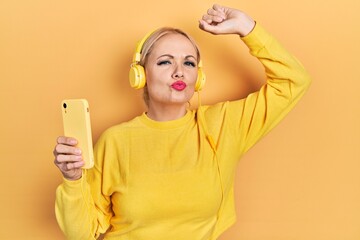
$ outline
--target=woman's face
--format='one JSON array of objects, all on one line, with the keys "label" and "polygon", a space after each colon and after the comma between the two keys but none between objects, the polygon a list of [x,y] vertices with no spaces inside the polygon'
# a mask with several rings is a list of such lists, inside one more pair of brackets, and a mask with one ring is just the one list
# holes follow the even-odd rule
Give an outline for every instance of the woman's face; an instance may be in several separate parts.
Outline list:
[{"label": "woman's face", "polygon": [[162,37],[154,43],[153,48],[146,62],[145,69],[149,99],[149,105],[156,104],[185,104],[190,100],[194,93],[195,84],[197,77],[197,53],[195,48],[188,38],[180,34],[175,33],[171,33]]}]

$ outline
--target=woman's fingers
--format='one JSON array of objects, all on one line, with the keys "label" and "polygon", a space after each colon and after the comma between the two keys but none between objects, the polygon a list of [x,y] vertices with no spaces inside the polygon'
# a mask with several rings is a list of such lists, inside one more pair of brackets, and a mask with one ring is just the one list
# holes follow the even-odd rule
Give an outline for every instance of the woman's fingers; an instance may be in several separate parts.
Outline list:
[{"label": "woman's fingers", "polygon": [[59,161],[55,159],[54,161],[55,165],[59,168],[62,173],[65,174],[70,171],[78,169],[84,166],[85,162],[81,160],[82,161],[70,162],[59,162]]},{"label": "woman's fingers", "polygon": [[213,16],[207,15],[203,15],[202,20],[206,21],[209,24],[215,24],[220,23],[225,19],[219,16]]},{"label": "woman's fingers", "polygon": [[83,160],[81,155],[66,155],[61,154],[57,155],[55,159],[57,163],[61,163],[74,162],[79,162]]},{"label": "woman's fingers", "polygon": [[81,168],[84,164],[84,162],[70,162],[65,164],[64,164],[60,167],[63,173],[64,173],[74,170]]},{"label": "woman's fingers", "polygon": [[62,136],[59,136],[57,139],[57,143],[60,144],[68,145],[73,146],[75,146],[77,144],[77,140],[74,138]]},{"label": "woman's fingers", "polygon": [[225,11],[224,7],[221,6],[217,4],[215,4],[212,8],[208,9],[207,14],[211,16],[216,17],[223,19],[227,18],[226,17]]},{"label": "woman's fingers", "polygon": [[81,155],[81,149],[75,147],[62,144],[57,144],[55,147],[54,154],[55,156],[59,154],[78,155]]},{"label": "woman's fingers", "polygon": [[70,180],[76,180],[82,177],[82,171],[81,169],[85,164],[86,163],[82,160],[81,156],[67,155],[59,155],[55,157],[54,163],[59,169],[65,178],[66,178]]},{"label": "woman's fingers", "polygon": [[214,9],[216,8],[210,8],[209,10],[208,8],[207,14],[205,14],[203,15],[202,20],[206,21],[209,24],[215,24],[220,23],[226,19],[226,16],[224,12],[219,9],[219,10]]},{"label": "woman's fingers", "polygon": [[65,178],[71,180],[76,180],[82,177],[82,171],[81,166],[82,168],[85,164],[82,158],[81,149],[76,147],[77,141],[76,139],[69,137],[61,136],[57,138],[57,143],[53,151],[55,158],[54,163],[59,169]]}]

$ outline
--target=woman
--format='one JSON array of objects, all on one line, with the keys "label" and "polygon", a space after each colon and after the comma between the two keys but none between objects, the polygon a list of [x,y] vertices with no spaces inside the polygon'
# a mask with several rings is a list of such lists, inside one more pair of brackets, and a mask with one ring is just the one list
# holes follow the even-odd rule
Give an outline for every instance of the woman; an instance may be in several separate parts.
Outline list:
[{"label": "woman", "polygon": [[95,146],[95,167],[87,171],[82,170],[81,150],[76,148],[76,140],[65,137],[59,137],[54,152],[56,164],[64,176],[64,181],[57,190],[56,205],[56,215],[61,228],[69,239],[94,239],[106,232],[105,239],[187,239],[206,240],[215,239],[229,227],[235,220],[233,185],[236,165],[240,157],[287,114],[308,88],[310,80],[306,72],[298,61],[282,48],[280,44],[249,16],[242,11],[218,5],[214,5],[200,20],[200,29],[213,34],[237,34],[249,48],[252,55],[258,58],[265,68],[268,81],[258,92],[251,94],[246,98],[235,101],[219,103],[212,106],[201,106],[196,110],[188,110],[187,105],[195,91],[199,72],[201,75],[200,56],[197,46],[191,38],[180,30],[168,29],[160,29],[147,38],[141,49],[140,65],[144,66],[144,73],[146,80],[145,97],[148,107],[147,112],[130,121],[113,127],[104,132]]}]

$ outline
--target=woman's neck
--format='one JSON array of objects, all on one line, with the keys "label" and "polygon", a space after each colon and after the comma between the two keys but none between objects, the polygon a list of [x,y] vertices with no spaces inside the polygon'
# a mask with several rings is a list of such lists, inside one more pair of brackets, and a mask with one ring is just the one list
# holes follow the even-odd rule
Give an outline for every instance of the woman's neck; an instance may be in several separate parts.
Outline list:
[{"label": "woman's neck", "polygon": [[157,121],[169,121],[178,119],[184,116],[185,116],[186,112],[187,112],[186,105],[182,104],[165,105],[161,105],[149,104],[149,107],[147,112],[147,116],[151,119]]}]

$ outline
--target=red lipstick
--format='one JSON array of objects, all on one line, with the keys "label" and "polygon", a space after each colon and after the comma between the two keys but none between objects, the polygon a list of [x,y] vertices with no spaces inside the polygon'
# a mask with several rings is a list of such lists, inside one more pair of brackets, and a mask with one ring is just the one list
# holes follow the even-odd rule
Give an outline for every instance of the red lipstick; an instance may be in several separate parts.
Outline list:
[{"label": "red lipstick", "polygon": [[185,89],[187,85],[186,84],[185,82],[181,81],[178,81],[174,82],[171,86],[172,88],[178,91],[181,91]]}]

